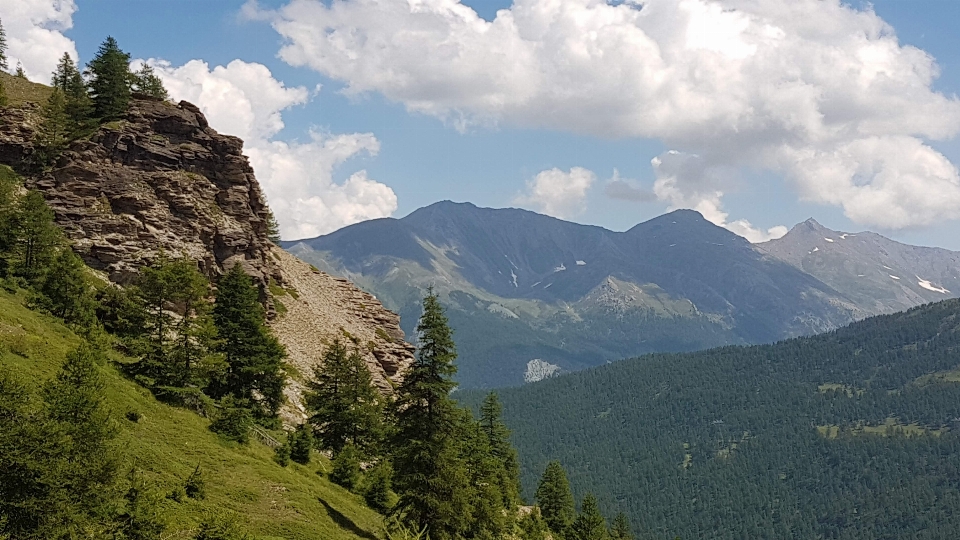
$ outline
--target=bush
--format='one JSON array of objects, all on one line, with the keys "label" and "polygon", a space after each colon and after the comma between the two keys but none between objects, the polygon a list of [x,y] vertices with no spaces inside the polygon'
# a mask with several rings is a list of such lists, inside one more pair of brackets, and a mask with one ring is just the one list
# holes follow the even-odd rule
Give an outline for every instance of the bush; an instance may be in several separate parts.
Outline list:
[{"label": "bush", "polygon": [[289,466],[291,450],[290,444],[292,439],[292,434],[287,436],[287,441],[283,444],[275,448],[274,460],[283,467]]},{"label": "bush", "polygon": [[381,513],[387,513],[391,507],[390,501],[391,497],[390,488],[391,490],[392,469],[389,463],[384,461],[368,471],[365,479],[364,500],[369,507]]},{"label": "bush", "polygon": [[220,401],[221,407],[214,421],[210,427],[211,430],[229,439],[234,440],[243,444],[247,443],[249,439],[249,432],[253,422],[252,414],[249,408],[245,407],[243,402],[229,396]]},{"label": "bush", "polygon": [[130,421],[136,423],[138,423],[142,417],[142,416],[139,412],[135,411],[128,411],[125,415],[126,418]]},{"label": "bush", "polygon": [[246,533],[242,532],[233,518],[222,515],[210,515],[204,519],[200,526],[195,540],[246,540],[250,538]]},{"label": "bush", "polygon": [[201,469],[199,463],[195,469],[187,479],[184,486],[184,491],[187,496],[194,499],[205,499],[205,482],[203,478]]},{"label": "bush", "polygon": [[358,454],[355,448],[351,445],[347,445],[338,453],[333,462],[333,466],[330,475],[331,480],[341,486],[349,490],[353,490],[357,486],[360,475],[360,463]]}]

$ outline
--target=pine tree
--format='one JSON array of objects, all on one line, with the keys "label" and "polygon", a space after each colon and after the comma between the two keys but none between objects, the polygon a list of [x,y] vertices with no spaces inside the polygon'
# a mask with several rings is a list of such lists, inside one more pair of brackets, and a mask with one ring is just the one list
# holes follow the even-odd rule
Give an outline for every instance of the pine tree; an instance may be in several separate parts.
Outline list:
[{"label": "pine tree", "polygon": [[265,325],[265,317],[257,289],[238,263],[218,281],[213,317],[220,341],[218,349],[224,355],[228,366],[224,381],[210,388],[215,396],[230,395],[247,400],[256,405],[257,414],[266,417],[275,416],[282,403],[285,380],[281,365],[286,351]]},{"label": "pine tree", "polygon": [[68,322],[83,325],[93,324],[95,303],[92,288],[86,277],[85,264],[68,248],[63,248],[53,260],[40,281],[37,290],[41,297],[39,304],[54,315],[63,319]]},{"label": "pine tree", "polygon": [[47,101],[41,110],[42,120],[34,139],[34,144],[38,149],[36,156],[36,166],[40,168],[50,165],[58,158],[69,142],[72,129],[72,121],[66,111],[66,103],[63,92],[55,88],[51,93]]},{"label": "pine tree", "polygon": [[520,503],[520,471],[517,453],[508,440],[510,433],[502,419],[502,406],[496,393],[491,391],[485,398],[480,409],[480,427],[487,439],[492,456],[496,461],[502,465],[497,475],[497,480],[502,496],[504,508],[511,511]]},{"label": "pine tree", "polygon": [[184,485],[184,493],[190,498],[201,500],[205,498],[206,494],[205,487],[205,483],[200,465],[199,463],[188,477]]},{"label": "pine tree", "polygon": [[93,129],[95,123],[93,119],[94,112],[93,103],[89,96],[86,85],[72,58],[67,52],[63,54],[52,76],[52,86],[63,93],[65,101],[65,111],[71,120],[70,139],[75,139],[86,134]]},{"label": "pine tree", "polygon": [[360,477],[360,462],[358,453],[352,445],[346,445],[334,458],[330,478],[334,482],[343,487],[349,490],[353,490],[358,484]]},{"label": "pine tree", "polygon": [[464,466],[458,442],[460,413],[449,395],[455,386],[452,378],[456,371],[454,363],[456,353],[451,331],[438,298],[431,290],[424,299],[424,310],[417,327],[419,346],[415,360],[398,390],[395,406],[394,482],[399,499],[393,511],[415,530],[426,529],[432,540],[446,540],[466,532],[471,522],[470,479]]},{"label": "pine tree", "polygon": [[63,490],[59,503],[61,515],[59,519],[66,529],[77,528],[79,524],[93,520],[107,512],[116,499],[121,459],[114,442],[118,429],[104,401],[104,386],[98,366],[106,361],[102,353],[87,343],[82,343],[78,348],[68,353],[65,363],[55,378],[44,386],[42,393],[48,417],[66,438],[60,441],[64,459],[57,465],[58,479]]},{"label": "pine tree", "polygon": [[229,396],[227,396],[220,401],[220,407],[215,419],[210,426],[210,430],[245,445],[249,440],[249,434],[253,421],[248,402]]},{"label": "pine tree", "polygon": [[26,80],[27,78],[21,62],[19,60],[18,62],[15,71],[14,75],[18,78]]},{"label": "pine tree", "polygon": [[282,242],[279,223],[272,211],[270,211],[267,220],[267,236],[270,241],[277,245],[278,245]]},{"label": "pine tree", "polygon": [[9,70],[8,60],[7,55],[7,43],[6,34],[3,26],[0,20],[0,70],[6,71]]},{"label": "pine tree", "polygon": [[126,540],[153,540],[160,537],[166,528],[166,524],[161,509],[161,498],[156,492],[152,490],[136,469],[131,469],[128,475],[128,487],[123,497],[123,509],[114,519],[117,523],[115,538]]},{"label": "pine tree", "polygon": [[314,377],[308,383],[308,392],[305,397],[307,409],[310,414],[309,422],[317,433],[320,448],[329,449],[337,454],[346,444],[353,444],[363,455],[369,455],[382,433],[380,397],[372,385],[372,377],[356,347],[350,354],[340,339],[335,339],[323,356],[321,363],[313,367]]},{"label": "pine tree", "polygon": [[624,513],[620,511],[614,520],[609,533],[610,540],[634,540],[634,537],[631,531],[628,519]]},{"label": "pine tree", "polygon": [[290,458],[295,462],[304,465],[309,464],[311,459],[311,451],[314,445],[314,442],[311,429],[305,424],[300,424],[291,435]]},{"label": "pine tree", "polygon": [[543,518],[552,532],[561,537],[565,536],[575,517],[574,501],[566,475],[565,471],[558,461],[551,461],[547,466],[539,485],[535,496]]},{"label": "pine tree", "polygon": [[390,499],[391,481],[393,472],[389,462],[383,460],[375,466],[367,471],[365,479],[364,500],[369,507],[381,513],[387,513],[390,509]]},{"label": "pine tree", "polygon": [[570,540],[608,540],[608,534],[606,522],[603,516],[600,512],[595,497],[591,494],[587,494],[584,498],[581,507],[581,512],[571,526],[569,536]]},{"label": "pine tree", "polygon": [[108,37],[100,46],[96,55],[87,65],[90,81],[89,85],[96,115],[103,120],[112,120],[122,117],[128,108],[131,92],[132,76],[129,70],[130,55],[121,50],[113,37]]},{"label": "pine tree", "polygon": [[30,191],[19,199],[13,216],[14,258],[14,269],[16,273],[32,281],[41,276],[55,255],[57,247],[63,243],[61,233],[54,222],[54,213],[46,204],[42,195],[36,191]]},{"label": "pine tree", "polygon": [[504,475],[503,463],[496,458],[491,449],[486,433],[468,410],[460,409],[461,434],[457,437],[460,442],[462,459],[467,471],[470,484],[468,495],[471,501],[471,520],[467,536],[474,538],[502,538],[507,531],[509,518],[515,514],[515,509],[507,510],[504,506],[504,496],[501,490],[500,481]]},{"label": "pine tree", "polygon": [[139,93],[161,100],[169,100],[169,95],[163,84],[161,79],[157,76],[151,66],[144,63],[139,70],[133,73],[133,90]]}]

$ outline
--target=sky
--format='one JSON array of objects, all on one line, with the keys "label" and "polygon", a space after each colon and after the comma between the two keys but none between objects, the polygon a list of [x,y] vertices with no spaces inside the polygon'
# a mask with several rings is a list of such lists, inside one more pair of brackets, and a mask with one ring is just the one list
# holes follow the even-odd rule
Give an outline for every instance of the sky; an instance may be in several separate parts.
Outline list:
[{"label": "sky", "polygon": [[521,207],[569,220],[622,230],[675,208],[694,208],[711,221],[757,242],[777,237],[808,217],[841,231],[873,230],[907,243],[960,249],[960,2],[949,0],[889,0],[841,3],[834,0],[293,0],[1,0],[0,11],[13,67],[19,60],[30,78],[45,83],[63,51],[87,63],[108,34],[138,63],[153,65],[174,99],[197,103],[217,130],[240,137],[287,240],[313,237],[365,219],[404,215],[439,200],[466,201],[489,207]]}]

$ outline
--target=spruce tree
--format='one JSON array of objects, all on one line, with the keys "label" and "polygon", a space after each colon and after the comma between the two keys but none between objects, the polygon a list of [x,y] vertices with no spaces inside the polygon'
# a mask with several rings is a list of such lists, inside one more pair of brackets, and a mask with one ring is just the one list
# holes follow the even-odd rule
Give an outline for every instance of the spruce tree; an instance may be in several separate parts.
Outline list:
[{"label": "spruce tree", "polygon": [[38,151],[36,155],[36,167],[41,168],[51,165],[59,156],[69,143],[72,129],[72,121],[67,113],[64,95],[59,89],[55,88],[51,93],[47,101],[41,109],[42,120],[34,139],[34,144]]},{"label": "spruce tree", "polygon": [[564,538],[575,518],[574,499],[564,469],[558,461],[551,461],[547,466],[542,477],[535,496],[543,518],[552,532]]},{"label": "spruce tree", "polygon": [[628,519],[624,513],[620,511],[614,520],[609,533],[610,540],[634,540],[634,537],[631,531]]},{"label": "spruce tree", "polygon": [[274,417],[283,401],[284,374],[282,370],[282,361],[286,354],[283,347],[265,325],[265,316],[263,308],[259,301],[259,293],[251,278],[244,273],[242,266],[238,263],[218,281],[213,316],[219,339],[218,350],[224,355],[227,365],[227,371],[223,381],[212,386],[211,390],[215,396],[231,395],[251,402],[256,405],[256,413],[263,417]]},{"label": "spruce tree", "polygon": [[133,90],[137,92],[157,99],[164,100],[169,99],[169,95],[163,84],[161,79],[157,76],[151,66],[144,63],[140,69],[132,74],[133,80]]},{"label": "spruce tree", "polygon": [[147,483],[136,469],[131,469],[127,476],[128,487],[123,496],[123,507],[114,520],[118,523],[115,530],[115,538],[126,540],[153,540],[161,537],[167,526],[161,510],[161,498]]},{"label": "spruce tree", "polygon": [[503,500],[503,507],[508,510],[514,509],[520,503],[520,473],[518,456],[516,451],[510,443],[509,438],[510,433],[502,419],[502,406],[496,393],[491,391],[485,398],[480,409],[480,427],[487,439],[492,457],[502,465],[497,475],[497,480]]},{"label": "spruce tree", "polygon": [[464,467],[458,440],[460,414],[449,394],[456,385],[452,379],[456,371],[454,363],[456,353],[451,331],[438,298],[431,289],[423,301],[424,310],[417,327],[419,345],[415,360],[398,390],[395,404],[394,483],[399,499],[393,511],[415,530],[426,529],[433,540],[446,540],[465,533],[471,522],[470,479]]},{"label": "spruce tree", "polygon": [[15,71],[14,75],[18,78],[26,80],[27,78],[21,62],[19,60],[18,62]]},{"label": "spruce tree", "polygon": [[359,455],[355,448],[351,445],[346,445],[334,458],[330,478],[332,481],[345,488],[352,491],[357,485],[361,474]]},{"label": "spruce tree", "polygon": [[86,85],[72,58],[67,52],[63,54],[52,76],[52,83],[53,87],[63,93],[65,101],[65,110],[71,121],[70,138],[75,139],[89,132],[94,126],[93,117],[94,113],[92,101],[89,96]]},{"label": "spruce tree", "polygon": [[304,465],[309,464],[311,460],[311,453],[314,443],[311,429],[305,424],[300,424],[291,435],[290,454],[290,458],[295,462]]},{"label": "spruce tree", "polygon": [[7,55],[7,49],[8,47],[7,42],[6,35],[1,19],[0,22],[0,70],[6,71],[9,70],[8,60]]},{"label": "spruce tree", "polygon": [[41,276],[56,253],[57,247],[62,244],[62,234],[54,222],[54,213],[47,205],[42,195],[36,191],[30,191],[18,200],[13,216],[14,260],[14,272],[30,280],[34,280]]},{"label": "spruce tree", "polygon": [[461,433],[458,438],[460,442],[462,459],[468,473],[470,491],[466,493],[471,501],[471,520],[467,536],[474,538],[500,538],[505,535],[515,513],[515,507],[508,510],[505,506],[500,481],[504,475],[503,463],[496,458],[490,446],[489,441],[481,425],[473,419],[472,413],[465,409],[460,409]]},{"label": "spruce tree", "polygon": [[108,37],[100,46],[95,56],[87,65],[90,81],[89,85],[93,101],[96,116],[104,120],[111,120],[123,117],[128,107],[131,93],[132,75],[129,70],[130,55],[121,50],[113,37]]},{"label": "spruce tree", "polygon": [[37,290],[40,296],[39,305],[54,315],[63,319],[67,322],[83,325],[91,325],[94,321],[94,314],[95,302],[92,288],[86,277],[85,265],[76,254],[68,248],[63,248],[53,260],[37,286]]},{"label": "spruce tree", "polygon": [[335,454],[348,444],[354,445],[362,454],[369,456],[382,432],[380,397],[372,385],[372,377],[356,347],[349,354],[345,345],[339,339],[335,339],[325,352],[320,363],[313,368],[314,376],[308,383],[308,391],[305,397],[310,422],[318,436],[319,448],[332,450]]},{"label": "spruce tree", "polygon": [[371,508],[381,513],[387,513],[390,509],[390,499],[391,481],[393,472],[389,462],[382,459],[377,465],[367,471],[365,479],[365,488],[363,494],[366,504]]},{"label": "spruce tree", "polygon": [[600,512],[595,497],[591,494],[587,494],[583,500],[580,513],[570,528],[569,540],[608,540],[608,534],[606,522],[603,516]]}]

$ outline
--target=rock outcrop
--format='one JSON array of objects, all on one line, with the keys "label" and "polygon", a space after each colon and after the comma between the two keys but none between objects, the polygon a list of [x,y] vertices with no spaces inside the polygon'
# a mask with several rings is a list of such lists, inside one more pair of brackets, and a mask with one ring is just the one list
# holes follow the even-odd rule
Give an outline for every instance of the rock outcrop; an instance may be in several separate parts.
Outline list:
[{"label": "rock outcrop", "polygon": [[301,399],[304,377],[309,377],[324,351],[334,339],[338,338],[348,346],[356,346],[361,352],[379,390],[384,393],[390,393],[414,358],[414,346],[405,342],[399,316],[388,310],[372,295],[362,291],[345,279],[332,276],[318,270],[275,246],[270,253],[279,266],[284,292],[274,296],[280,314],[271,324],[275,333],[288,350],[288,361],[300,375],[292,377],[286,391],[292,407],[284,411],[285,421],[301,422],[303,411]]},{"label": "rock outcrop", "polygon": [[[277,272],[267,255],[270,243],[267,239],[268,208],[247,158],[242,153],[242,140],[218,133],[210,127],[198,107],[184,101],[177,105],[155,100],[135,99],[124,119],[103,125],[89,138],[73,142],[48,173],[27,178],[27,187],[41,190],[76,250],[89,266],[106,273],[112,281],[123,284],[133,280],[139,267],[162,251],[174,257],[184,256],[197,260],[202,270],[212,278],[239,261],[249,273],[264,283]],[[31,110],[23,107],[3,112],[19,130],[8,138],[22,144],[0,144],[0,155],[14,164],[31,153],[29,123],[25,117]]]}]

